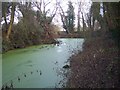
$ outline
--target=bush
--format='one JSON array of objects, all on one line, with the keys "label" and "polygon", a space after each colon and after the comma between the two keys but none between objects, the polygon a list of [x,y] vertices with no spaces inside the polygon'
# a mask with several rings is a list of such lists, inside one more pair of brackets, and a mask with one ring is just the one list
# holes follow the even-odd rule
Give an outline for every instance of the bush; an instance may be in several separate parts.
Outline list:
[{"label": "bush", "polygon": [[120,28],[118,27],[115,29],[111,29],[110,31],[112,35],[112,37],[116,42],[116,43],[120,49]]}]

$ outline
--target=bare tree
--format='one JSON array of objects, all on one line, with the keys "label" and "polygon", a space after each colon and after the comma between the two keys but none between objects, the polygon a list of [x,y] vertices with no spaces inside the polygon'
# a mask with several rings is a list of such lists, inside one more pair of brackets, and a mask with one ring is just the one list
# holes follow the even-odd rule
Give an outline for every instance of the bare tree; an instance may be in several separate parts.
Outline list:
[{"label": "bare tree", "polygon": [[59,2],[58,6],[59,4],[59,13],[61,17],[61,22],[62,20],[63,27],[66,31],[67,35],[69,32],[67,25],[67,19],[66,21],[67,17],[65,16],[65,12],[61,6]]},{"label": "bare tree", "polygon": [[[57,3],[58,5],[58,1],[56,0],[56,5],[55,3],[54,8],[51,12],[50,14],[49,11],[50,13],[50,9],[46,9],[46,8],[51,2],[51,0],[50,0],[46,2],[44,0],[40,0],[40,2],[33,2],[33,5],[37,7],[38,9],[39,19],[41,18],[45,19],[43,20],[46,21],[50,24],[55,16],[58,8]],[[47,14],[49,13],[49,15]],[[47,17],[49,16],[49,18]],[[41,21],[42,20],[40,20],[40,21]]]},{"label": "bare tree", "polygon": [[[63,27],[66,31],[67,34],[75,32],[74,31],[74,23],[75,17],[74,8],[72,4],[74,4],[70,1],[68,1],[68,7],[67,11],[64,11],[61,5],[60,4],[59,2],[59,11],[61,18],[61,22],[62,20]],[[66,15],[65,16],[65,14],[66,14]]]},{"label": "bare tree", "polygon": [[82,16],[82,20],[83,26],[83,32],[85,29],[85,22],[83,12],[81,12]]},{"label": "bare tree", "polygon": [[56,0],[56,3],[53,10],[52,10],[50,14],[49,11],[50,13],[50,9],[47,9],[47,6],[52,2],[50,1],[45,2],[44,0],[40,0],[40,2],[32,2],[34,3],[32,4],[38,8],[37,15],[37,19],[39,23],[43,28],[45,33],[46,39],[50,37],[50,38],[54,36],[51,35],[51,30],[49,30],[49,26],[56,14],[58,7],[58,1]]},{"label": "bare tree", "polygon": [[80,15],[82,6],[81,8],[81,2],[78,1],[78,13],[77,18],[78,16],[77,28],[78,33],[80,30],[80,18],[81,20]]},{"label": "bare tree", "polygon": [[[87,21],[89,17],[88,16],[90,15],[87,15],[86,10],[87,9],[89,10],[89,7],[86,5],[90,5],[92,3],[88,2],[89,3],[83,2],[78,0],[77,2],[78,8],[78,14],[77,15],[78,19],[77,26],[77,30],[80,31],[80,23],[82,23],[83,31],[86,29],[86,24],[87,26],[88,21]],[[86,8],[84,7],[88,7]],[[91,23],[90,21],[89,23]]]},{"label": "bare tree", "polygon": [[8,41],[9,39],[9,37],[11,33],[12,27],[14,20],[15,7],[17,5],[13,2],[12,2],[11,15],[10,23],[8,29],[6,37]]},{"label": "bare tree", "polygon": [[90,30],[94,29],[92,27],[92,13],[90,8],[89,13],[86,14],[87,24]]}]

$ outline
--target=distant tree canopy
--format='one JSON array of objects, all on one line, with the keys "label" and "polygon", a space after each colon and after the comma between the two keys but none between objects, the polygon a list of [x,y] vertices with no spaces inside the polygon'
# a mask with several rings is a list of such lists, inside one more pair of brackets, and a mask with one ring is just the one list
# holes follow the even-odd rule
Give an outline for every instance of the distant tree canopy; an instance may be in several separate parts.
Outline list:
[{"label": "distant tree canopy", "polygon": [[99,24],[101,28],[101,31],[105,34],[106,31],[115,29],[116,28],[118,29],[120,26],[120,2],[92,2],[91,7],[89,11],[89,13],[87,13],[87,22],[89,30],[92,30],[93,31],[96,25],[95,24],[96,19]]},{"label": "distant tree canopy", "polygon": [[[6,38],[8,41],[12,32],[13,26],[14,18],[18,16],[15,16],[15,11],[17,14],[18,10],[20,11],[22,15],[21,20],[18,21],[21,22],[19,21],[23,22],[24,26],[23,30],[24,29],[26,29],[26,31],[30,31],[30,32],[35,29],[39,29],[41,27],[42,30],[40,30],[46,32],[44,33],[49,33],[49,34],[45,34],[49,36],[50,34],[51,30],[48,29],[48,28],[51,23],[53,19],[56,14],[57,8],[57,2],[56,0],[56,5],[54,6],[54,10],[50,12],[52,13],[52,14],[48,16],[49,8],[47,11],[46,7],[49,3],[50,5],[50,2],[47,2],[40,0],[40,2],[25,2],[27,1],[20,2],[16,3],[18,2],[2,2],[2,16],[4,20],[5,24],[4,25],[5,28],[4,29],[6,28]],[[37,7],[38,9],[37,13],[34,9],[33,11],[33,7]],[[10,16],[9,23],[8,22],[7,18],[9,17],[7,16]],[[43,11],[42,9],[43,7]],[[46,37],[48,36],[44,36]]]},{"label": "distant tree canopy", "polygon": [[104,1],[103,6],[104,16],[106,19],[107,24],[110,30],[111,29],[117,27],[119,27],[120,25],[120,2],[111,2],[113,3],[109,2],[107,3],[105,2]]},{"label": "distant tree canopy", "polygon": [[2,16],[4,19],[6,28],[7,30],[7,23],[8,25],[7,20],[6,18],[9,12],[10,3],[8,2],[2,2]]},{"label": "distant tree canopy", "polygon": [[[60,3],[56,0],[56,4],[54,6],[54,10],[52,11],[51,12],[49,8],[45,8],[50,4],[50,1],[45,2],[45,0],[40,0],[40,2],[26,2],[23,0],[25,2],[17,2],[19,3],[13,2],[2,2],[2,16],[5,23],[4,24],[6,32],[6,37],[8,40],[12,32],[13,25],[15,14],[17,11],[18,9],[22,14],[21,20],[18,20],[24,23],[23,24],[25,25],[23,25],[25,29],[31,32],[34,28],[37,30],[41,29],[40,32],[44,32],[45,37],[50,36],[51,32],[51,30],[49,30],[49,27],[52,21],[56,14],[59,5],[59,8],[61,19],[63,26],[67,33],[72,33],[74,32],[75,22],[75,14],[73,4],[71,1],[68,1],[68,7],[67,11],[64,11],[63,7],[61,7]],[[113,2],[115,3],[107,2],[93,2],[90,9],[89,8],[89,13],[86,14],[84,10],[80,10],[86,5],[83,3],[78,4],[78,31],[80,31],[80,26],[81,22],[83,26],[82,30],[86,29],[86,27],[90,28],[92,31],[94,28],[94,24],[96,19],[99,22],[102,29],[106,30],[106,27],[110,29],[120,26],[120,6],[120,2]],[[34,12],[33,7],[37,7],[37,11],[35,11]],[[8,18],[9,15],[10,17],[9,24],[7,19]],[[101,7],[103,9],[103,13],[101,10],[100,12]],[[101,12],[104,14],[102,16],[100,13]],[[101,5],[102,3],[102,6]]]},{"label": "distant tree canopy", "polygon": [[67,33],[73,33],[74,32],[74,28],[75,24],[74,26],[75,17],[74,8],[71,1],[69,1],[68,4],[68,9],[66,13],[68,14],[66,16],[65,13],[60,5],[60,8],[62,12],[61,14],[60,12],[61,18],[61,20],[63,24],[63,28],[65,29]]},{"label": "distant tree canopy", "polygon": [[67,24],[68,28],[68,29],[70,33],[74,32],[74,23],[75,17],[74,8],[72,4],[73,3],[69,1],[68,4],[68,8],[67,13],[66,22],[68,25]]},{"label": "distant tree canopy", "polygon": [[[54,36],[56,32],[55,33],[54,24],[51,23],[56,14],[57,8],[57,4],[54,5],[54,10],[52,11],[47,10],[46,6],[52,2],[49,2],[49,3],[44,0],[39,0],[42,2],[27,2],[24,0],[21,2],[2,2],[2,16],[3,20],[0,22],[3,22],[2,28],[3,42],[3,51],[10,49],[17,48],[25,47],[25,46],[37,44],[42,43],[50,43],[55,42],[55,37],[57,36]],[[33,9],[35,8],[32,7],[34,7],[38,8],[37,11]],[[48,12],[52,13],[48,15]],[[16,18],[18,22],[17,24],[16,22]],[[44,6],[44,10],[42,10],[43,8]],[[44,4],[41,6],[39,5]]]}]

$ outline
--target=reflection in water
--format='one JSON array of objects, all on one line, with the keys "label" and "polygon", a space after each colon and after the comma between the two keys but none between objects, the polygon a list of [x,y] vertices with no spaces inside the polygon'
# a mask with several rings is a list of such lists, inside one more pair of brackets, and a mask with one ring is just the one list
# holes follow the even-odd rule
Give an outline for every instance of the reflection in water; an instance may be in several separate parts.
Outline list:
[{"label": "reflection in water", "polygon": [[[66,82],[66,78],[65,81],[63,75],[62,77],[63,72],[67,72],[67,70],[64,70],[62,67],[67,64],[69,65],[69,60],[68,60],[71,55],[78,50],[82,50],[82,45],[84,41],[84,39],[57,39],[62,41],[63,42],[59,45],[52,45],[54,44],[48,45],[42,45],[34,46],[23,49],[13,50],[4,54],[3,55],[3,85],[6,86],[13,86],[16,88],[38,88],[57,87],[63,87],[62,81],[64,80],[64,84]],[[13,83],[11,84],[11,79]]]}]

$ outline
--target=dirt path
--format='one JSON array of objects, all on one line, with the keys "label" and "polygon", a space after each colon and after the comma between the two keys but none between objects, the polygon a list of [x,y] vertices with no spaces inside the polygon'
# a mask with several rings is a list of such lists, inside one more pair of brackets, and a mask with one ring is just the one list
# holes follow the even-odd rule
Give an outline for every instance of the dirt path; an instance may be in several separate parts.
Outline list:
[{"label": "dirt path", "polygon": [[72,88],[111,88],[118,87],[120,88],[119,74],[118,76],[119,72],[120,58],[118,55],[118,48],[115,43],[112,39],[106,38],[97,37],[86,41],[84,44],[83,51],[82,53],[79,53],[73,56],[70,61],[71,69],[70,75],[67,83],[67,87]]}]

